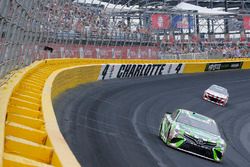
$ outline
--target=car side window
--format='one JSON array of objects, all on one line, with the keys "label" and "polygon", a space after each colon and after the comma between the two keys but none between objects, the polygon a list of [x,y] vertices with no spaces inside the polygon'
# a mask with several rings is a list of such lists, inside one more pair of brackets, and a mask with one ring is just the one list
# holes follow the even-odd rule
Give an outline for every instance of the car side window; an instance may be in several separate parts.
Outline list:
[{"label": "car side window", "polygon": [[173,119],[174,121],[177,116],[179,112],[179,110],[177,110],[171,114],[172,121]]}]

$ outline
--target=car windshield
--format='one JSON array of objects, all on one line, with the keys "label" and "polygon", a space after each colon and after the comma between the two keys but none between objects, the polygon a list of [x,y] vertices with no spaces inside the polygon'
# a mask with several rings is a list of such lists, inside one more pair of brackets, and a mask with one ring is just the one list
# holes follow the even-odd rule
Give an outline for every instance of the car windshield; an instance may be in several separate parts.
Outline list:
[{"label": "car windshield", "polygon": [[213,85],[209,87],[210,90],[220,93],[224,95],[228,95],[228,93],[226,89],[222,87],[215,85]]},{"label": "car windshield", "polygon": [[[205,121],[204,116],[194,113],[193,114],[196,114],[196,116],[192,116],[192,113],[191,114],[184,113],[180,113],[177,119],[177,122],[185,124],[196,128],[199,129],[203,130],[216,135],[219,135],[219,132],[217,126],[215,122],[207,118]],[[197,116],[201,117],[201,119],[200,120]]]}]

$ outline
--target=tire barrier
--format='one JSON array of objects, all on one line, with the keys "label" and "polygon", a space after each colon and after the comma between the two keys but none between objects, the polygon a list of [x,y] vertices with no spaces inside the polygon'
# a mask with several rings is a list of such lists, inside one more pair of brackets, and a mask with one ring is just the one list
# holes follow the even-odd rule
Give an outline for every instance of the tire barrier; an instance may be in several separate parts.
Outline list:
[{"label": "tire barrier", "polygon": [[52,100],[65,91],[78,85],[105,79],[148,76],[155,75],[161,75],[181,73],[192,73],[223,70],[250,69],[250,59],[244,59],[210,60],[134,60],[117,60],[77,59],[50,59],[36,62],[26,68],[20,70],[13,75],[9,81],[0,88],[0,112],[2,115],[0,118],[0,156],[2,157],[0,161],[0,166],[6,167],[25,166],[33,167],[38,166],[80,166],[76,159],[70,150],[61,134],[57,123],[52,104]]}]

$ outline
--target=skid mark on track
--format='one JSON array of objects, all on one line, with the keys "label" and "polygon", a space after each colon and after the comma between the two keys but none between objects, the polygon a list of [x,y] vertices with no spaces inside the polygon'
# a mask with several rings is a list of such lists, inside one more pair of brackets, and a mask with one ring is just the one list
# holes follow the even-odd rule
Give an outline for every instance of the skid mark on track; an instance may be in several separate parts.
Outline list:
[{"label": "skid mark on track", "polygon": [[[250,161],[248,156],[247,154],[249,153],[245,152],[244,152],[245,147],[240,142],[240,136],[238,135],[239,131],[238,129],[235,129],[238,124],[239,126],[239,123],[243,123],[244,125],[244,122],[242,122],[246,116],[244,115],[244,111],[232,112],[226,117],[222,116],[227,114],[225,110],[224,114],[222,111],[220,114],[217,115],[222,118],[223,118],[223,124],[220,129],[221,129],[221,131],[226,140],[227,144],[230,149],[231,154],[235,154],[235,157],[239,156],[241,156],[237,158],[241,158],[241,162],[243,160],[250,165]],[[244,148],[240,148],[240,147],[244,147]],[[226,153],[224,154],[227,154],[227,150]],[[236,164],[235,166],[237,166]],[[238,159],[237,160],[238,162]]]},{"label": "skid mark on track", "polygon": [[242,127],[240,134],[240,138],[241,142],[248,152],[249,154],[250,152],[250,145],[249,140],[250,142],[250,123],[246,123],[248,124],[244,125],[244,127]]}]

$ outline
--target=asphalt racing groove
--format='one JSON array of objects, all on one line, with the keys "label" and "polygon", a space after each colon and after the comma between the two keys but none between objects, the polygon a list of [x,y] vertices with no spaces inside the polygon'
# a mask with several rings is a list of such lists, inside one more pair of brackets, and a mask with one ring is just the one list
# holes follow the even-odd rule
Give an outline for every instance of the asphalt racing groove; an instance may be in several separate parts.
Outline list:
[{"label": "asphalt racing groove", "polygon": [[[217,72],[187,75],[175,75],[152,77],[129,79],[119,79],[102,81],[77,87],[66,92],[54,101],[54,105],[56,114],[60,128],[65,138],[81,165],[85,167],[173,167],[199,167],[203,166],[210,167],[224,166],[231,167],[250,167],[250,71],[227,71],[225,72]],[[213,118],[217,121],[220,131],[228,146],[222,163],[217,163],[207,160],[168,147],[158,138],[158,130],[161,119],[166,111],[171,112],[178,108],[189,109]],[[212,84],[217,84],[227,88],[230,95],[229,101],[226,107],[221,107],[211,103],[202,100],[203,91]]]}]

